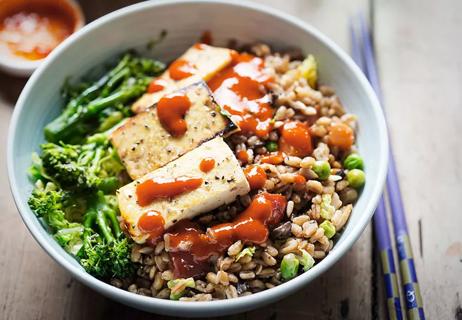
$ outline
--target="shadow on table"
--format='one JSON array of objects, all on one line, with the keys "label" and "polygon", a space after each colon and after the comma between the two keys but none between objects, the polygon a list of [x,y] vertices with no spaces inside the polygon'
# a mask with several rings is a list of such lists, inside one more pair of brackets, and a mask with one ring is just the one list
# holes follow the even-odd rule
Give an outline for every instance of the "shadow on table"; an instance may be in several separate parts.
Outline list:
[{"label": "shadow on table", "polygon": [[14,106],[20,94],[28,79],[28,78],[15,77],[2,72],[0,72],[0,98],[5,101],[9,105]]}]

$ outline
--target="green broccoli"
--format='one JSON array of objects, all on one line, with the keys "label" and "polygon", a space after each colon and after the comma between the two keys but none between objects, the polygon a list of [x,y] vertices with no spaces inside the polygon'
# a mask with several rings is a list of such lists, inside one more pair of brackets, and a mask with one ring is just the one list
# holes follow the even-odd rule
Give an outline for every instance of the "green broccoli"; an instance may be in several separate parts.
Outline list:
[{"label": "green broccoli", "polygon": [[93,200],[89,209],[85,215],[83,224],[85,228],[83,239],[83,245],[77,256],[81,264],[87,272],[97,277],[102,278],[119,277],[123,278],[132,275],[134,271],[134,266],[130,260],[131,244],[127,238],[122,234],[117,217],[117,209],[112,202],[111,196],[105,196],[100,190]]},{"label": "green broccoli", "polygon": [[153,77],[158,75],[164,70],[165,66],[162,62],[149,59],[136,57],[131,54],[126,54],[119,62],[116,67],[111,70],[91,85],[85,85],[78,88],[74,88],[68,89],[65,95],[69,100],[62,114],[45,127],[45,136],[48,141],[56,143],[62,141],[68,143],[79,143],[84,136],[97,131],[103,125],[107,118],[112,117],[111,121],[115,120],[113,115],[102,112],[111,108],[120,109],[128,109],[123,107],[138,97],[146,91],[147,86]]},{"label": "green broccoli", "polygon": [[108,193],[112,192],[116,189],[123,183],[121,174],[125,169],[118,156],[116,150],[111,146],[106,133],[101,133],[89,137],[86,144],[78,145],[46,143],[41,146],[42,149],[41,164],[44,170],[37,169],[37,164],[34,176],[48,176],[64,188],[83,191],[97,189],[103,190]]}]

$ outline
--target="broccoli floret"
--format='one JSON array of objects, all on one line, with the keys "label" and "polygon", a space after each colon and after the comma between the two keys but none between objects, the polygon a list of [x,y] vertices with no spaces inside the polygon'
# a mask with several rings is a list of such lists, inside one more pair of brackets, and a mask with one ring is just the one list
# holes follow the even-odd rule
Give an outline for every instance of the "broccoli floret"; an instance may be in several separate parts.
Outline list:
[{"label": "broccoli floret", "polygon": [[95,189],[99,189],[108,193],[113,191],[120,186],[123,181],[120,181],[119,174],[125,170],[115,150],[108,141],[107,134],[102,133],[90,137],[87,141],[88,143],[81,145],[60,144],[48,143],[42,145],[42,166],[46,174],[50,176],[64,188],[83,191]]},{"label": "broccoli floret", "polygon": [[65,192],[57,187],[54,183],[48,182],[45,186],[41,180],[38,180],[34,189],[28,201],[28,204],[38,217],[42,218],[49,228],[60,245],[67,251],[74,254],[79,250],[82,245],[82,240],[83,228],[82,224],[75,222],[71,222],[67,219],[65,210],[70,196]]},{"label": "broccoli floret", "polygon": [[82,247],[77,256],[81,264],[88,273],[100,278],[106,278],[115,277],[124,278],[132,275],[134,271],[134,266],[130,259],[131,247],[131,242],[122,234],[117,217],[117,210],[114,206],[114,201],[113,196],[105,196],[102,192],[98,192],[93,200],[91,205],[84,217],[84,242]]}]

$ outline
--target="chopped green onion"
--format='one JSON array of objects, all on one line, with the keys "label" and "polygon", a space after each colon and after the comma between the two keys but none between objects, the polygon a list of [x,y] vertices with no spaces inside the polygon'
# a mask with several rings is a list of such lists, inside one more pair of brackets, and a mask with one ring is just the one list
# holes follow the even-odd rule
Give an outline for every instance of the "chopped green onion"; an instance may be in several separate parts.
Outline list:
[{"label": "chopped green onion", "polygon": [[331,204],[332,198],[333,197],[329,194],[326,194],[322,195],[321,209],[320,213],[321,217],[328,220],[332,219],[333,215],[335,211],[335,207]]},{"label": "chopped green onion", "polygon": [[358,189],[362,187],[365,183],[365,174],[362,170],[356,169],[352,169],[354,170],[349,170],[346,175],[347,180],[350,186],[356,189]]},{"label": "chopped green onion", "polygon": [[189,288],[195,288],[195,283],[193,278],[178,278],[180,279],[176,279],[168,281],[167,285],[170,290],[171,288],[170,299],[173,300],[179,300],[184,294],[186,290],[184,289]]},{"label": "chopped green onion", "polygon": [[298,257],[300,263],[303,267],[303,269],[305,272],[312,268],[315,263],[315,261],[313,257],[305,250],[303,249],[301,249],[302,255]]},{"label": "chopped green onion", "polygon": [[324,235],[328,238],[330,239],[331,238],[335,235],[336,231],[335,226],[328,220],[326,220],[320,224],[319,227],[322,227],[320,228],[324,229]]},{"label": "chopped green onion", "polygon": [[344,161],[344,165],[345,169],[351,170],[354,169],[361,169],[361,171],[364,167],[363,158],[356,153],[351,153]]},{"label": "chopped green onion", "polygon": [[237,255],[235,260],[237,261],[243,257],[247,255],[251,257],[252,257],[255,252],[256,248],[252,246],[253,247],[248,247],[244,249]]},{"label": "chopped green onion", "polygon": [[313,171],[317,174],[319,179],[322,180],[324,180],[328,178],[329,177],[331,168],[329,163],[326,161],[316,161],[314,165],[313,166]]},{"label": "chopped green onion", "polygon": [[281,272],[281,276],[286,280],[289,280],[293,278],[297,275],[299,266],[299,261],[296,256],[292,253],[289,253],[284,256],[281,262],[280,268]]}]

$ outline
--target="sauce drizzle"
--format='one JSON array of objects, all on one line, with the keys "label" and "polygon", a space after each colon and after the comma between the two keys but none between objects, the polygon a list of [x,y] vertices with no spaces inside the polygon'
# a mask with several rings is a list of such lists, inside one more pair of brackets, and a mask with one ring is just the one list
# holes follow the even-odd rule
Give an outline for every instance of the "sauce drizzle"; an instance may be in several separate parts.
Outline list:
[{"label": "sauce drizzle", "polygon": [[[241,213],[233,222],[220,224],[209,228],[205,233],[196,225],[189,221],[182,221],[167,231],[166,247],[172,256],[175,277],[181,277],[192,276],[200,274],[204,271],[204,264],[210,257],[223,253],[232,244],[238,240],[248,243],[262,244],[268,239],[269,230],[282,220],[285,210],[286,204],[286,200],[284,196],[276,194],[261,193],[255,196],[248,208]],[[186,266],[181,264],[179,260],[186,257],[186,253],[191,256]],[[178,257],[179,252],[184,255]]]},{"label": "sauce drizzle", "polygon": [[201,160],[200,165],[200,170],[205,173],[210,172],[215,166],[215,160],[212,158],[208,157]]},{"label": "sauce drizzle", "polygon": [[165,130],[175,137],[179,137],[184,135],[187,130],[187,125],[184,117],[191,106],[191,103],[188,97],[184,94],[180,94],[176,93],[162,97],[159,101],[157,105],[157,114],[161,123]]},{"label": "sauce drizzle", "polygon": [[180,58],[171,63],[171,64],[168,69],[170,76],[173,80],[181,80],[189,77],[195,74],[196,70],[194,66],[188,61],[184,59]]},{"label": "sauce drizzle", "polygon": [[154,242],[162,236],[164,232],[164,226],[165,222],[162,216],[159,212],[153,210],[149,210],[142,215],[138,221],[138,228],[144,233],[150,234],[148,238],[150,242]]},{"label": "sauce drizzle", "polygon": [[147,91],[149,93],[153,93],[158,92],[164,90],[167,85],[166,81],[164,79],[158,78],[157,79],[153,79],[148,86]]},{"label": "sauce drizzle", "polygon": [[258,166],[249,166],[244,169],[244,173],[249,184],[251,189],[254,190],[260,189],[264,187],[267,177],[266,173],[263,168],[262,168]]},{"label": "sauce drizzle", "polygon": [[313,152],[311,136],[308,125],[306,123],[297,121],[291,121],[286,123],[280,128],[281,136],[279,143],[279,150],[291,156],[304,157],[309,155]]},{"label": "sauce drizzle", "polygon": [[271,76],[264,70],[264,62],[261,58],[245,53],[239,54],[234,51],[232,63],[207,82],[213,92],[217,103],[232,115],[232,119],[236,122],[244,134],[255,134],[260,137],[267,136],[272,127],[272,122],[273,110],[270,104],[271,98],[266,89],[266,85],[272,80]]},{"label": "sauce drizzle", "polygon": [[155,200],[165,198],[169,198],[177,196],[184,193],[192,191],[200,187],[203,183],[203,179],[199,178],[193,178],[182,177],[174,179],[159,179],[155,180],[151,179],[145,181],[136,186],[136,192],[137,198],[139,206],[146,206],[150,204]]}]

